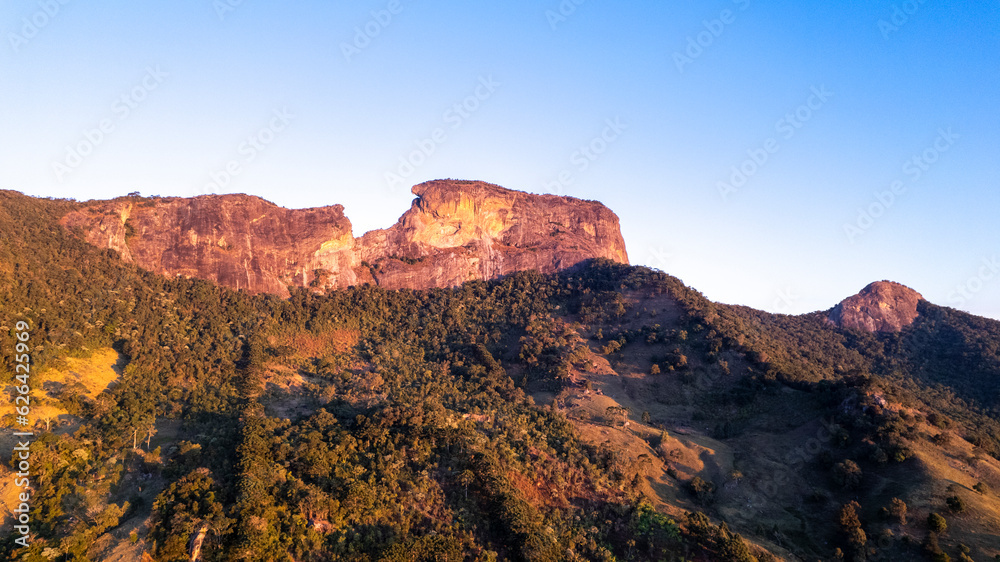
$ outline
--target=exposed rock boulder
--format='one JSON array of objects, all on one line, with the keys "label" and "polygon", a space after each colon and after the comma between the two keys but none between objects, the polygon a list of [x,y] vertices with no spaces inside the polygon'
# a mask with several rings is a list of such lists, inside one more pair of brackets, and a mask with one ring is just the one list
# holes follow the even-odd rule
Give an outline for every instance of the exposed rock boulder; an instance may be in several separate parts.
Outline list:
[{"label": "exposed rock boulder", "polygon": [[889,281],[879,281],[868,285],[857,294],[844,300],[830,311],[828,321],[840,327],[850,328],[873,332],[898,332],[911,324],[918,317],[917,306],[919,301],[924,300],[919,293],[901,284]]}]

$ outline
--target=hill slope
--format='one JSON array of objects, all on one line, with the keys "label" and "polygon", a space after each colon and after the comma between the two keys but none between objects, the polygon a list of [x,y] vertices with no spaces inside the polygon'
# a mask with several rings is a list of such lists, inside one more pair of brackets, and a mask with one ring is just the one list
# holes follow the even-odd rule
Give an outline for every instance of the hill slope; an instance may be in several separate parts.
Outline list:
[{"label": "hill slope", "polygon": [[[46,433],[43,419],[34,418],[38,438],[33,444],[32,547],[17,550],[10,535],[1,545],[15,560],[53,554],[78,559],[188,559],[196,542],[203,560],[661,560],[833,559],[837,556],[913,561],[942,551],[983,561],[999,554],[1000,475],[995,390],[1000,324],[921,302],[914,322],[897,332],[869,332],[830,325],[827,313],[785,316],[713,303],[667,274],[598,259],[548,276],[528,271],[447,289],[389,290],[369,284],[321,293],[293,287],[288,298],[238,292],[198,279],[157,276],[60,228],[59,220],[86,207],[76,202],[35,199],[0,191],[0,349],[12,349],[11,328],[19,319],[31,325],[32,372],[56,372],[68,357],[118,357],[117,384],[78,395],[53,393],[51,406],[65,410],[74,431]],[[13,395],[13,357],[5,351],[0,371],[9,397]],[[946,532],[927,525],[931,512],[947,519]],[[6,407],[4,421],[12,428],[13,409]]]}]

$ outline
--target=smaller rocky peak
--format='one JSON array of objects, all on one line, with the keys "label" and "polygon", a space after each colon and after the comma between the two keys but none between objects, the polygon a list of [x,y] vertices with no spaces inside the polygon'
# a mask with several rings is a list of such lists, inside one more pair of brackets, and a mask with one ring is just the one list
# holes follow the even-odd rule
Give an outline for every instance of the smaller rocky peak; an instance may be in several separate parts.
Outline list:
[{"label": "smaller rocky peak", "polygon": [[913,323],[918,316],[917,305],[923,298],[921,294],[910,288],[892,281],[878,281],[868,285],[857,294],[845,299],[831,310],[828,317],[828,322],[843,328],[851,328],[871,332],[898,332]]}]

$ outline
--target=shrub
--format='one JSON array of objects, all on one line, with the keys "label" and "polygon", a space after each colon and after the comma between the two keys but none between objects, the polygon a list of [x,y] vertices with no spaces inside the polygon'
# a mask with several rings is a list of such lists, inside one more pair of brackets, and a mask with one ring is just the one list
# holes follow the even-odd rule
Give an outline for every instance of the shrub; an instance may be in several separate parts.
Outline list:
[{"label": "shrub", "polygon": [[864,546],[868,540],[862,528],[858,513],[860,509],[860,505],[856,502],[852,501],[842,507],[838,514],[838,520],[839,524],[848,544],[852,547],[858,549]]},{"label": "shrub", "polygon": [[748,546],[741,535],[730,533],[724,522],[720,527],[718,543],[718,553],[722,560],[737,562],[758,562],[757,558],[753,556]]},{"label": "shrub", "polygon": [[601,348],[601,353],[605,355],[609,355],[616,352],[621,350],[622,344],[617,340],[613,340]]},{"label": "shrub", "polygon": [[965,507],[964,501],[957,495],[953,495],[946,499],[946,503],[949,509],[954,513],[960,513],[964,511]]},{"label": "shrub", "polygon": [[833,476],[836,482],[843,487],[851,489],[858,487],[861,482],[863,474],[859,466],[853,461],[848,459],[836,464],[833,468]]},{"label": "shrub", "polygon": [[947,523],[944,517],[936,513],[931,513],[928,515],[927,522],[928,528],[935,533],[941,533],[947,531]]},{"label": "shrub", "polygon": [[945,416],[937,412],[933,412],[927,415],[927,419],[928,423],[940,429],[944,429],[948,428],[951,424],[949,419]]},{"label": "shrub", "polygon": [[879,464],[884,464],[888,462],[889,458],[885,451],[880,447],[876,445],[873,445],[870,451],[869,457],[871,461],[875,462]]},{"label": "shrub", "polygon": [[930,556],[930,560],[937,562],[950,562],[950,558],[939,546],[937,534],[932,532],[927,535],[922,545],[925,552]]},{"label": "shrub", "polygon": [[703,506],[711,504],[714,499],[715,487],[713,483],[706,481],[696,475],[688,484],[689,491],[694,495],[697,502]]},{"label": "shrub", "polygon": [[907,517],[907,504],[898,498],[894,498],[890,501],[890,505],[888,510],[891,518],[899,522],[900,525],[906,525]]},{"label": "shrub", "polygon": [[708,517],[703,512],[688,512],[686,521],[688,532],[697,539],[705,540],[713,534],[714,529]]}]

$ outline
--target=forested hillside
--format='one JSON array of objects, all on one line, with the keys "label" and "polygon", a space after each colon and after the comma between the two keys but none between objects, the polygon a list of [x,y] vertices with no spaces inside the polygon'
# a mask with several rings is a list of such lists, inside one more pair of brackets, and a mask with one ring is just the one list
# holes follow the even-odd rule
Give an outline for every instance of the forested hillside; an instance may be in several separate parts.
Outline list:
[{"label": "forested hillside", "polygon": [[[935,559],[1000,557],[998,386],[1000,324],[924,303],[917,323],[900,333],[877,335],[832,328],[821,315],[783,316],[713,303],[665,273],[598,260],[559,274],[519,273],[454,289],[387,290],[367,285],[322,294],[292,287],[289,299],[238,292],[195,279],[161,277],[122,263],[113,251],[95,249],[57,221],[79,204],[0,192],[0,377],[7,388],[3,419],[8,435],[15,427],[15,324],[29,323],[34,404],[66,412],[49,421],[36,418],[32,456],[31,547],[19,548],[8,517],[1,549],[11,560],[359,560],[610,560]],[[115,351],[114,380],[103,392],[83,393],[64,373]],[[2,445],[9,470],[16,466],[9,438]]]}]

